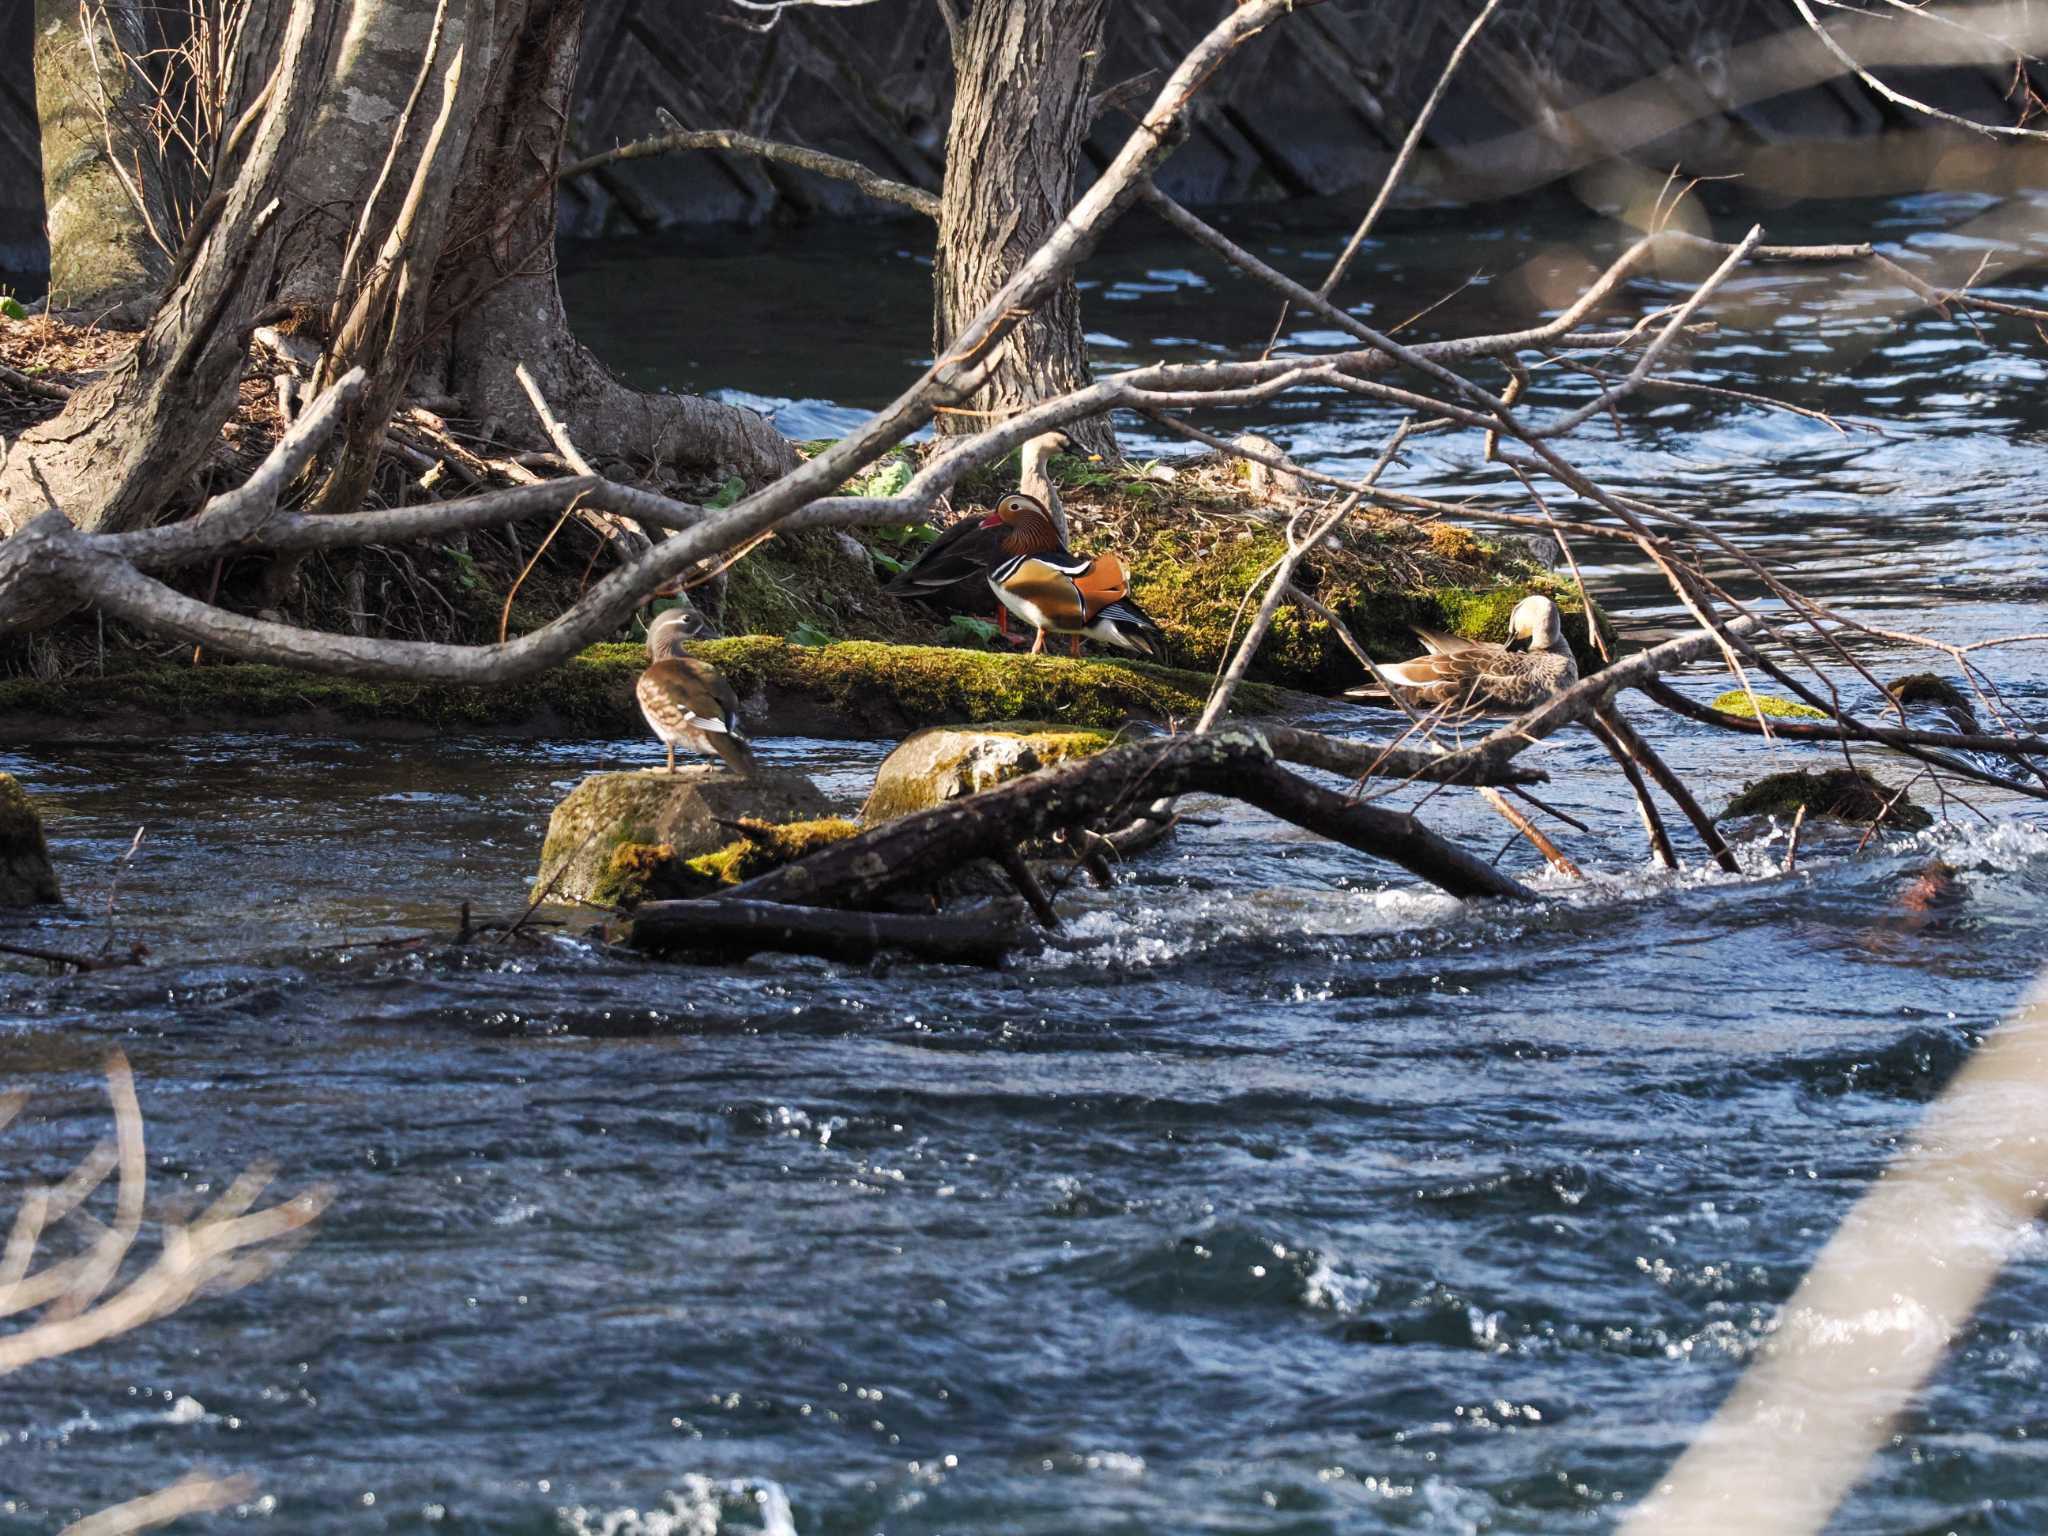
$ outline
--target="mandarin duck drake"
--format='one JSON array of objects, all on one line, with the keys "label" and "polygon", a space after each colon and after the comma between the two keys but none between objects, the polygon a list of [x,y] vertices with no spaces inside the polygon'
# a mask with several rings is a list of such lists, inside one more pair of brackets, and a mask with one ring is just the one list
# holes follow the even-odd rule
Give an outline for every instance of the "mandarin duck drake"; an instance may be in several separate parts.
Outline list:
[{"label": "mandarin duck drake", "polygon": [[[986,612],[988,572],[1012,553],[1003,547],[1010,534],[997,508],[986,514],[971,514],[955,521],[924,549],[917,560],[880,587],[886,595],[929,602],[947,612],[978,614]],[[1036,501],[1051,519],[1060,543],[1064,543],[1064,512],[1048,468],[1052,454],[1072,446],[1065,433],[1053,431],[1028,439],[1021,451],[1020,492]],[[995,616],[999,628],[1008,636],[1008,610],[998,605]]]},{"label": "mandarin duck drake", "polygon": [[676,747],[707,756],[715,756],[742,775],[756,768],[754,755],[738,724],[738,699],[731,685],[708,663],[684,653],[683,644],[700,630],[702,621],[687,607],[660,612],[648,629],[647,642],[650,664],[636,681],[635,694],[645,720],[667,749],[667,772],[674,773]]},{"label": "mandarin duck drake", "polygon": [[1129,596],[1129,575],[1120,557],[1112,553],[1080,557],[1066,548],[1044,506],[1030,496],[1015,492],[999,501],[993,516],[1007,531],[1001,548],[1005,559],[988,572],[987,583],[1003,607],[1037,632],[1031,653],[1041,653],[1047,632],[1069,635],[1071,654],[1078,655],[1080,638],[1086,637],[1146,656],[1157,657],[1164,654],[1165,638],[1154,621]]},{"label": "mandarin duck drake", "polygon": [[[1561,612],[1551,598],[1534,594],[1519,602],[1509,619],[1510,638],[1505,644],[1474,641],[1430,630],[1415,630],[1427,650],[1423,656],[1378,668],[1379,675],[1408,702],[1422,707],[1443,708],[1456,715],[1518,713],[1536,706],[1579,680],[1576,658],[1564,639]],[[1388,691],[1377,680],[1346,691],[1349,697],[1386,698]]]}]

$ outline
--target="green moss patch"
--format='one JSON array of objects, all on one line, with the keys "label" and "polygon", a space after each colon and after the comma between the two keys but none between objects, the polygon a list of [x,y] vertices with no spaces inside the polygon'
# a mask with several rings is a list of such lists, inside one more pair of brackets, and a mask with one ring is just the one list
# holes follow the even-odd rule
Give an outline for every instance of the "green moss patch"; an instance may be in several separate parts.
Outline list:
[{"label": "green moss patch", "polygon": [[364,681],[255,664],[225,663],[197,667],[165,663],[135,665],[103,675],[84,673],[50,682],[20,677],[0,680],[0,717],[39,717],[83,727],[140,715],[198,729],[234,729],[276,721],[323,726],[413,726],[438,731],[522,727],[574,735],[617,735],[638,726],[632,683],[646,661],[640,646],[599,646],[540,676],[516,684],[477,686]]},{"label": "green moss patch", "polygon": [[1911,831],[1932,825],[1932,815],[1865,771],[1840,768],[1826,771],[1800,770],[1774,774],[1745,786],[1720,815],[1719,820],[1767,816],[1789,821],[1802,805],[1810,817],[1828,818],[1866,826],[1881,821],[1888,828]]},{"label": "green moss patch", "polygon": [[844,818],[830,817],[775,825],[749,819],[742,820],[743,837],[719,849],[688,861],[688,869],[713,887],[737,885],[818,850],[858,834],[862,829],[858,823]]},{"label": "green moss patch", "polygon": [[712,851],[689,858],[679,858],[674,844],[624,841],[612,848],[604,874],[591,895],[596,904],[628,910],[649,901],[698,898],[743,882],[861,831],[857,822],[829,817],[777,824],[746,817],[736,823],[744,835]]},{"label": "green moss patch", "polygon": [[[821,646],[797,646],[757,636],[706,642],[691,649],[724,672],[744,701],[761,692],[783,732],[885,737],[930,724],[966,724],[1037,719],[1056,721],[1067,727],[1115,727],[1130,719],[1186,719],[1200,713],[1210,684],[1207,677],[1134,660],[1000,654],[963,649],[847,642]],[[1275,714],[1289,707],[1287,697],[1272,688],[1248,685],[1237,694],[1237,708],[1244,714]]]},{"label": "green moss patch", "polygon": [[1752,694],[1741,689],[1734,689],[1723,693],[1711,701],[1711,707],[1720,712],[1752,719],[1758,711],[1769,718],[1826,722],[1830,717],[1823,711],[1808,705],[1776,696],[1760,693]]}]

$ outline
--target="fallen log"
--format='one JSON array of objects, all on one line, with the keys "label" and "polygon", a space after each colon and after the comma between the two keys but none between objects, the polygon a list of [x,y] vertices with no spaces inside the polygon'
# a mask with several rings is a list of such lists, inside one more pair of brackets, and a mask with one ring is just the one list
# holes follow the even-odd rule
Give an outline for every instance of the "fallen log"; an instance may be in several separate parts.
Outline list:
[{"label": "fallen log", "polygon": [[1282,769],[1267,741],[1255,731],[1229,731],[1130,744],[1025,775],[990,790],[884,824],[737,886],[734,898],[824,906],[866,906],[901,888],[927,886],[951,869],[977,859],[1001,859],[1018,846],[1065,830],[1124,825],[1146,804],[1189,791],[1230,796],[1348,846],[1398,865],[1455,896],[1534,901],[1531,890],[1428,829],[1411,815],[1361,803]]},{"label": "fallen log", "polygon": [[645,903],[634,912],[628,942],[635,950],[658,955],[685,953],[730,959],[763,950],[817,955],[840,962],[862,963],[885,951],[896,951],[929,961],[993,967],[1018,948],[1035,947],[1038,940],[1006,911],[1003,917],[880,914],[724,897]]}]

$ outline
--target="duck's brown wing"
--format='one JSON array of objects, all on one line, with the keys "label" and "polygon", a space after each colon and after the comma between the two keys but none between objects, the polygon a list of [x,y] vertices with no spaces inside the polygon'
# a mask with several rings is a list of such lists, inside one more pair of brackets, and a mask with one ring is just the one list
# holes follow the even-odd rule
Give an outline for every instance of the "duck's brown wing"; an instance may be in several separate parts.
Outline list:
[{"label": "duck's brown wing", "polygon": [[1479,643],[1454,634],[1412,626],[1411,631],[1423,644],[1428,652],[1438,655],[1452,655],[1472,648]]},{"label": "duck's brown wing", "polygon": [[[1484,706],[1491,660],[1497,648],[1468,644],[1463,649],[1447,653],[1435,653],[1379,667],[1379,675],[1413,701],[1436,707],[1445,706],[1460,709]],[[1349,696],[1386,697],[1386,691],[1376,680],[1347,691]]]},{"label": "duck's brown wing", "polygon": [[917,560],[882,586],[880,591],[897,597],[932,599],[963,583],[981,583],[991,567],[1002,559],[1002,543],[1007,531],[1003,526],[986,527],[978,513],[958,519],[926,547]]}]

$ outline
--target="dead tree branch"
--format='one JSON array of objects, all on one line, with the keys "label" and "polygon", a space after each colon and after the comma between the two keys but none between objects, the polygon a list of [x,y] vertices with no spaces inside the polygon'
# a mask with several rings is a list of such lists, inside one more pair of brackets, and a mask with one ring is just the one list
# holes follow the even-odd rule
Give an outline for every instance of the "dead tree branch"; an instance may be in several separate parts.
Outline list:
[{"label": "dead tree branch", "polygon": [[1528,889],[1430,831],[1412,816],[1380,809],[1311,783],[1277,766],[1272,748],[1255,732],[1225,732],[1133,744],[1029,774],[990,790],[890,822],[765,874],[734,889],[740,899],[864,907],[902,888],[928,885],[945,871],[978,859],[1001,858],[1005,851],[1070,828],[1121,825],[1146,803],[1193,791],[1225,794],[1377,858],[1395,863],[1455,896],[1534,900]]},{"label": "dead tree branch", "polygon": [[687,130],[664,112],[665,133],[583,158],[561,168],[557,178],[564,180],[619,162],[679,152],[713,150],[745,154],[790,165],[818,174],[852,183],[869,197],[903,206],[936,221],[940,215],[940,199],[930,191],[886,178],[857,162],[800,145],[768,140],[732,129]]}]

